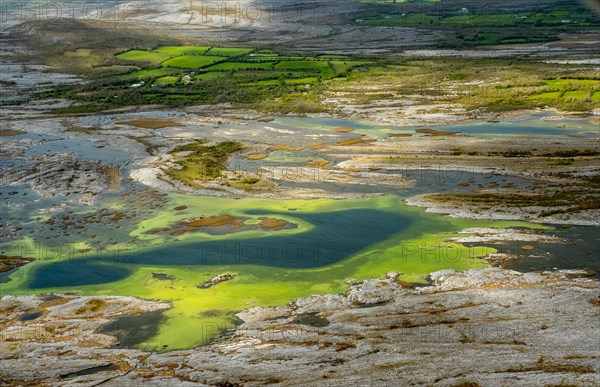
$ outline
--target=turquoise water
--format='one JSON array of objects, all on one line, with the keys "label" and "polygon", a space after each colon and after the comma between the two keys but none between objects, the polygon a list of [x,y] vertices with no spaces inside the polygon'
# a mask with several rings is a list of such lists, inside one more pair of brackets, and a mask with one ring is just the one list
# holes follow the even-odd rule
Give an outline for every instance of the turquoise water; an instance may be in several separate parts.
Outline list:
[{"label": "turquoise water", "polygon": [[[256,265],[286,268],[313,268],[334,264],[351,257],[377,243],[385,240],[409,226],[411,222],[408,218],[392,213],[377,210],[358,209],[323,213],[295,213],[291,216],[315,226],[303,233],[265,235],[259,238],[241,238],[236,235],[217,241],[212,241],[199,235],[194,242],[172,242],[164,246],[139,250],[135,254],[126,256],[93,256],[71,261],[64,261],[42,266],[34,274],[28,286],[33,289],[80,286],[113,282],[126,278],[131,273],[126,267],[130,265],[163,266],[232,265]],[[280,213],[251,210],[244,213],[251,215],[280,215]]]},{"label": "turquoise water", "polygon": [[[565,116],[559,121],[547,120],[553,114],[545,112],[541,112],[511,120],[495,122],[483,122],[452,125],[426,126],[440,130],[463,133],[471,135],[493,135],[497,136],[514,135],[570,136],[580,136],[594,138],[600,137],[600,133],[597,124],[592,123],[590,117],[584,116]],[[425,126],[398,126],[378,124],[368,121],[352,121],[340,119],[318,118],[276,117],[275,121],[269,124],[279,125],[283,128],[289,127],[316,130],[333,130],[338,127],[349,126],[357,129],[356,133],[365,134],[373,138],[384,138],[390,133],[414,133],[416,129],[422,128]],[[357,134],[345,134],[350,137],[355,137]]]},{"label": "turquoise water", "polygon": [[[62,197],[44,199],[25,187],[0,186],[2,212],[0,253],[36,257],[36,261],[12,272],[0,275],[0,294],[31,294],[51,292],[74,292],[87,295],[128,295],[172,302],[173,308],[161,315],[153,315],[143,334],[130,333],[122,340],[129,345],[158,350],[184,348],[209,342],[219,333],[206,334],[202,324],[217,324],[220,330],[230,328],[237,323],[234,312],[254,306],[282,305],[298,297],[346,291],[345,280],[378,277],[391,270],[401,272],[404,280],[423,283],[430,272],[446,268],[461,270],[486,266],[481,257],[496,250],[508,249],[505,245],[465,246],[447,241],[461,230],[470,227],[522,227],[543,228],[568,240],[566,245],[535,244],[536,249],[512,266],[520,270],[541,269],[550,267],[595,268],[599,254],[597,228],[572,228],[567,230],[521,222],[473,221],[448,218],[403,205],[403,198],[427,192],[465,192],[473,189],[506,185],[530,188],[536,181],[491,174],[439,170],[435,171],[400,170],[379,173],[398,174],[415,182],[409,187],[325,183],[321,181],[303,183],[285,182],[288,186],[325,189],[335,193],[353,192],[385,195],[351,200],[319,200],[229,199],[160,193],[127,179],[122,179],[120,192],[100,194],[92,206],[83,205]],[[416,129],[384,126],[369,122],[314,118],[276,117],[272,123],[246,125],[232,121],[216,127],[191,125],[152,132],[166,136],[199,137],[304,145],[323,140],[329,143],[363,134],[373,138],[385,138],[389,133],[412,132]],[[532,134],[551,136],[595,136],[588,118],[571,117],[560,122],[542,121],[544,114],[508,122],[447,126],[440,129],[479,135]],[[27,133],[22,139],[39,141],[24,156],[70,152],[79,158],[119,164],[125,177],[130,167],[131,156],[117,148],[86,141]],[[226,215],[248,218],[255,222],[262,217],[280,218],[298,227],[280,230],[244,229],[229,233],[193,231],[183,235],[151,234],[149,230],[168,228],[186,218]],[[304,166],[307,160],[319,157],[319,152],[311,149],[295,153],[299,159],[264,160],[258,163],[235,158],[230,162],[246,167],[274,161],[277,165]],[[234,273],[236,278],[207,289],[198,288],[200,284],[221,273]],[[114,121],[112,116],[82,117],[83,124],[111,125]],[[336,133],[335,127],[350,126],[358,130],[353,133]],[[21,163],[27,160],[2,160],[4,166]],[[521,250],[523,244],[517,243],[509,248]],[[573,254],[579,248],[585,249],[585,254]],[[184,113],[176,113],[176,117],[190,117]],[[17,237],[6,237],[14,229]]]}]

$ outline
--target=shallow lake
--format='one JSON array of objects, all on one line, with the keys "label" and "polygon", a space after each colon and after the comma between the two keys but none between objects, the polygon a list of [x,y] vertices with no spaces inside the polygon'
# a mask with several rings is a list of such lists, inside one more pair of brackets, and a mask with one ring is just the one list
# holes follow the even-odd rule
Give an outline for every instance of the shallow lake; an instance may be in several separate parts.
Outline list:
[{"label": "shallow lake", "polygon": [[[416,182],[407,188],[325,183],[285,183],[333,191],[385,194],[361,199],[343,200],[324,199],[312,200],[234,199],[159,193],[123,178],[120,192],[100,194],[92,206],[78,204],[59,198],[41,198],[24,187],[1,186],[2,224],[20,227],[22,238],[1,238],[1,254],[37,257],[36,261],[0,277],[2,294],[34,294],[52,292],[75,292],[86,295],[123,295],[170,301],[173,307],[162,315],[140,316],[138,322],[144,326],[142,334],[129,328],[133,321],[120,321],[104,328],[108,332],[117,332],[123,345],[158,350],[186,348],[214,341],[240,321],[233,314],[248,307],[283,305],[298,297],[346,291],[347,281],[381,277],[390,271],[400,272],[404,281],[425,283],[429,272],[447,268],[460,270],[487,266],[480,258],[502,246],[466,246],[446,241],[462,229],[470,227],[532,227],[560,233],[571,243],[561,247],[536,245],[537,251],[547,255],[544,261],[531,256],[512,266],[518,269],[555,267],[584,268],[595,267],[590,257],[599,255],[596,228],[555,229],[549,226],[509,221],[480,221],[452,219],[404,205],[403,199],[414,194],[445,191],[454,192],[468,191],[479,184],[530,186],[534,181],[497,175],[447,171],[406,171],[393,172]],[[290,145],[313,142],[322,135],[342,136],[357,135],[334,132],[335,127],[350,126],[373,138],[382,138],[388,133],[415,129],[386,127],[366,122],[312,118],[275,117],[266,130],[234,123],[214,126],[161,129],[161,133],[183,137],[193,133],[212,138],[229,138],[263,141],[268,138]],[[499,134],[588,135],[590,128],[585,119],[571,118],[562,129],[540,116],[507,123],[487,123],[443,128],[474,134]],[[29,155],[71,152],[82,158],[115,162],[122,166],[123,174],[130,168],[128,154],[111,146],[100,147],[87,141],[28,134],[29,139],[41,142],[29,150]],[[174,232],[185,219],[225,215],[239,220],[238,227],[224,226],[214,232],[200,228]],[[236,275],[233,279],[208,287],[201,286],[215,276],[226,273]],[[567,251],[583,246],[587,253],[560,264]],[[294,227],[256,228],[266,218]],[[81,119],[89,123],[111,125],[111,117],[99,116]],[[462,187],[457,184],[469,180],[472,187]],[[292,166],[295,160],[279,160]],[[186,115],[179,113],[166,116],[174,118]]]}]

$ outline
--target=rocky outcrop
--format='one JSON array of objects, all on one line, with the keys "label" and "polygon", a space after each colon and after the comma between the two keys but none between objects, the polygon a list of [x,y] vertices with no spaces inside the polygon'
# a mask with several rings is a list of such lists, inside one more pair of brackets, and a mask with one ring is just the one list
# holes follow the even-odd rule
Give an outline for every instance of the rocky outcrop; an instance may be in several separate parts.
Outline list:
[{"label": "rocky outcrop", "polygon": [[29,263],[35,259],[32,257],[10,256],[0,255],[0,273],[8,272],[14,269],[25,265]]},{"label": "rocky outcrop", "polygon": [[34,162],[25,163],[6,168],[1,171],[0,178],[6,185],[22,186],[27,187],[42,197],[58,197],[72,195],[80,198],[79,201],[87,203],[91,202],[94,196],[101,192],[110,191],[118,191],[120,179],[118,166],[106,165],[96,161],[78,160],[73,155],[63,154],[57,154],[49,156],[41,156]]},{"label": "rocky outcrop", "polygon": [[[0,355],[0,379],[11,384],[36,383],[44,385],[183,385],[392,385],[515,385],[532,386],[567,384],[574,385],[598,385],[600,381],[600,346],[596,338],[599,326],[600,285],[594,279],[574,277],[572,272],[521,273],[494,268],[470,270],[461,274],[450,269],[431,274],[433,285],[414,289],[404,288],[393,279],[369,280],[352,286],[346,294],[317,296],[297,300],[289,305],[275,308],[253,308],[237,314],[244,321],[232,337],[222,342],[191,350],[157,353],[107,348],[101,345],[79,345],[54,339],[47,341],[3,336]],[[7,331],[7,316],[14,322],[15,315],[30,308],[39,308],[41,296],[2,298],[2,330]],[[99,324],[103,317],[75,320],[76,312],[90,303],[88,298],[68,307],[75,299],[52,311],[52,315],[64,325]],[[121,298],[105,298],[107,304],[117,303],[122,306]],[[14,310],[6,314],[7,305]],[[28,326],[34,322],[18,322]]]},{"label": "rocky outcrop", "polygon": [[206,289],[223,282],[231,280],[237,276],[234,274],[224,273],[226,274],[220,274],[198,285],[197,287],[201,289]]}]

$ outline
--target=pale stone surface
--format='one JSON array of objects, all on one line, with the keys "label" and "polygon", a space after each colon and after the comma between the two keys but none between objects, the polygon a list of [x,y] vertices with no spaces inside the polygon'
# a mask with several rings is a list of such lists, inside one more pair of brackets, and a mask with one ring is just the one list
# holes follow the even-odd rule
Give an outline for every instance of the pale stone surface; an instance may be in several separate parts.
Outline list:
[{"label": "pale stone surface", "polygon": [[[600,343],[596,340],[599,328],[600,287],[597,281],[587,278],[575,278],[572,272],[523,273],[495,268],[469,270],[463,273],[447,270],[431,273],[434,285],[410,290],[404,289],[391,280],[369,280],[352,287],[346,295],[314,296],[298,300],[285,307],[251,309],[237,314],[244,322],[230,339],[205,347],[159,354],[127,349],[111,349],[112,342],[90,333],[110,316],[166,308],[164,304],[125,297],[102,297],[111,313],[98,311],[94,318],[80,319],[73,311],[100,297],[59,296],[67,300],[59,305],[44,307],[43,296],[5,296],[1,301],[0,379],[13,384],[37,383],[44,385],[162,386],[167,385],[323,385],[327,386],[358,385],[423,385],[446,386],[469,382],[485,385],[539,386],[564,383],[584,386],[600,384]],[[55,337],[70,324],[79,324],[82,335],[62,342]],[[33,309],[43,310],[45,316],[29,322],[16,322],[15,317]],[[9,334],[14,327],[39,327],[33,337]],[[73,376],[73,372],[109,365],[113,367],[85,375]],[[53,325],[59,330],[51,333],[43,328]],[[307,314],[314,319],[298,320]]]}]

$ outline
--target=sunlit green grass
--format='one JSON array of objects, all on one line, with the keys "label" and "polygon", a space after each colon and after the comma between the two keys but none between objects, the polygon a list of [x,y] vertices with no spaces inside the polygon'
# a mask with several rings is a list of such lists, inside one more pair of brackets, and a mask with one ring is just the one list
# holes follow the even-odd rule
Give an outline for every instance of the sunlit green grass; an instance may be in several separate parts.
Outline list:
[{"label": "sunlit green grass", "polygon": [[222,48],[214,47],[216,48],[212,48],[205,54],[208,55],[215,56],[234,57],[248,54],[253,51],[253,49],[243,48]]},{"label": "sunlit green grass", "polygon": [[169,54],[172,56],[179,55],[202,55],[208,51],[210,47],[188,46],[162,46],[153,51],[157,52]]},{"label": "sunlit green grass", "polygon": [[275,65],[275,69],[279,70],[300,71],[319,71],[322,77],[328,78],[333,76],[333,72],[327,61],[282,61]]},{"label": "sunlit green grass", "polygon": [[173,85],[177,83],[179,78],[174,76],[166,76],[164,77],[158,78],[155,83],[160,86],[171,85]]},{"label": "sunlit green grass", "polygon": [[530,97],[531,99],[546,100],[550,100],[559,99],[561,93],[559,92],[546,92],[548,93],[543,93],[535,95]]},{"label": "sunlit green grass", "polygon": [[591,86],[591,87],[600,88],[600,80],[580,79],[572,79],[566,78],[568,79],[563,79],[547,80],[546,82],[550,90],[555,91],[563,89],[571,89],[571,90],[575,88]]},{"label": "sunlit green grass", "polygon": [[193,79],[202,81],[211,80],[215,79],[222,78],[229,76],[226,72],[207,72],[209,73],[200,74],[193,77],[195,78]]},{"label": "sunlit green grass", "polygon": [[171,57],[171,55],[164,53],[160,53],[152,51],[131,50],[117,55],[117,58],[125,60],[135,61],[146,62],[154,64],[159,64]]},{"label": "sunlit green grass", "polygon": [[224,62],[206,68],[207,71],[225,71],[248,70],[273,70],[273,62]]},{"label": "sunlit green grass", "polygon": [[158,69],[152,69],[140,70],[129,74],[126,76],[139,79],[150,78],[172,75],[177,71],[171,68],[160,68]]},{"label": "sunlit green grass", "polygon": [[342,73],[343,73],[355,67],[366,64],[372,63],[373,62],[363,61],[358,61],[346,60],[344,61],[338,60],[330,62],[334,72],[336,75]]},{"label": "sunlit green grass", "polygon": [[308,78],[292,79],[288,79],[283,82],[288,85],[303,85],[316,83],[318,82],[318,78],[314,77],[306,77]]},{"label": "sunlit green grass", "polygon": [[163,63],[163,66],[187,69],[195,69],[205,67],[214,63],[225,60],[225,57],[213,56],[182,55],[168,60]]}]

